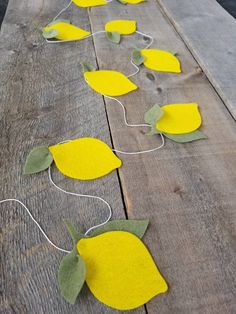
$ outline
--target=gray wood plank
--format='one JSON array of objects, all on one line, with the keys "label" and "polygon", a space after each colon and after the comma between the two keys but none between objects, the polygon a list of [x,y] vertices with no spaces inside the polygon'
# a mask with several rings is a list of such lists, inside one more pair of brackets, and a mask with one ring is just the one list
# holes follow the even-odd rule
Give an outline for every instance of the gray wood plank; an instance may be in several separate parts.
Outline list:
[{"label": "gray wood plank", "polygon": [[[38,145],[59,143],[63,139],[87,136],[98,137],[111,145],[103,98],[92,93],[83,80],[79,62],[87,56],[90,62],[95,64],[94,48],[91,40],[54,46],[45,44],[38,30],[50,20],[65,4],[63,0],[42,1],[38,0],[10,1],[6,16],[2,27],[0,39],[0,68],[1,78],[0,87],[1,159],[0,172],[1,188],[0,199],[12,197],[21,199],[27,205],[53,242],[62,248],[71,249],[72,244],[62,220],[67,217],[83,230],[104,220],[108,215],[106,207],[101,202],[68,196],[56,190],[50,185],[46,172],[26,177],[22,176],[22,169],[26,156],[31,148]],[[56,279],[59,263],[64,254],[56,250],[46,242],[23,208],[15,203],[0,204],[1,228],[1,311],[6,314],[15,313],[112,313],[118,312],[103,305],[94,298],[85,286],[77,302],[74,306],[67,304],[60,295]],[[61,186],[71,191],[102,196],[114,207],[114,218],[125,218],[120,188],[116,172],[97,181],[83,182],[65,178],[53,168],[54,180]],[[90,29],[88,17],[86,11],[75,7],[64,15],[82,28]],[[144,313],[142,308],[131,313]]]},{"label": "gray wood plank", "polygon": [[157,0],[160,4],[186,43],[211,82],[214,86],[228,108],[232,115],[236,118],[236,91],[235,87],[236,77],[236,20],[229,14],[214,0]]},{"label": "gray wood plank", "polygon": [[[202,71],[169,21],[162,13],[158,4],[154,0],[150,0],[137,6],[124,6],[114,3],[100,10],[96,7],[91,10],[90,17],[93,31],[101,30],[106,22],[112,19],[133,19],[137,21],[139,30],[153,36],[155,40],[153,47],[177,51],[182,64],[183,73],[179,75],[153,72],[142,67],[140,73],[131,79],[140,86],[138,90],[120,98],[127,109],[128,120],[133,123],[143,122],[143,113],[155,103],[162,104],[184,102],[198,102],[203,119],[202,129],[210,139],[182,145],[168,141],[163,149],[155,153],[138,156],[122,156],[123,165],[119,172],[129,218],[151,218],[151,225],[144,239],[151,251],[158,266],[169,284],[170,289],[168,293],[157,297],[147,304],[148,313],[177,313],[186,314],[205,313],[210,314],[235,313],[236,303],[235,275],[236,260],[235,249],[236,219],[235,210],[236,196],[235,192],[236,174],[236,131],[235,122]],[[109,100],[106,105],[112,135],[115,148],[132,151],[151,148],[161,144],[158,137],[149,138],[144,135],[144,129],[133,129],[125,127],[121,109],[117,103]],[[95,37],[95,46],[99,67],[103,69],[114,69],[129,75],[133,70],[129,62],[129,48],[135,44],[144,47],[145,39],[136,35],[124,38],[119,46],[107,42],[103,35]]]}]

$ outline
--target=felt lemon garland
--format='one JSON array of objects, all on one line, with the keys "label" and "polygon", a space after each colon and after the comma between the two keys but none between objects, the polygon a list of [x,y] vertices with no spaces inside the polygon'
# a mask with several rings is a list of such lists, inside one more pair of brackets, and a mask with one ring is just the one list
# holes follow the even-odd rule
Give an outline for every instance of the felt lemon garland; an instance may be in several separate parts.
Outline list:
[{"label": "felt lemon garland", "polygon": [[160,273],[147,249],[141,240],[148,226],[148,221],[122,220],[117,220],[109,223],[104,227],[96,229],[89,237],[84,237],[80,235],[69,221],[65,221],[70,234],[74,243],[74,249],[62,259],[59,269],[58,278],[60,289],[63,296],[69,303],[74,304],[85,282],[94,296],[103,303],[113,308],[120,310],[130,310],[138,307],[146,303],[155,296],[161,293],[165,293],[168,289],[167,283]]},{"label": "felt lemon garland", "polygon": [[[165,293],[168,289],[167,284],[157,268],[150,254],[141,239],[147,228],[148,221],[119,220],[107,222],[110,218],[98,228],[92,226],[90,236],[78,233],[70,222],[65,222],[74,242],[74,249],[70,253],[57,247],[44,235],[50,243],[58,249],[68,253],[62,260],[59,268],[58,279],[62,295],[70,303],[74,303],[85,281],[94,296],[103,303],[118,310],[130,310],[141,306],[160,293]],[[103,176],[120,167],[122,162],[105,143],[97,139],[91,138],[82,138],[51,146],[38,147],[32,150],[27,158],[24,169],[25,174],[37,173],[51,167],[53,160],[58,168],[65,176],[82,180],[92,180]],[[207,137],[199,130],[202,120],[196,103],[189,104],[170,104],[160,107],[156,104],[145,114],[144,119],[151,129],[148,135],[160,134],[180,144]],[[89,86],[97,92],[108,97],[124,95],[138,88],[130,79],[120,72],[107,70],[96,70],[84,63],[84,77]],[[155,71],[181,73],[181,65],[176,56],[165,50],[147,49],[135,49],[132,53],[132,62],[138,66],[142,65]],[[95,35],[64,20],[56,19],[43,29],[43,38],[62,41],[80,40]],[[136,30],[136,22],[132,20],[114,20],[106,23],[105,28],[107,39],[117,44],[121,41],[121,36],[133,34]],[[80,7],[102,6],[108,3],[103,0],[72,0],[69,5],[58,14],[56,18],[70,6],[71,2]],[[137,4],[145,0],[118,0],[124,4]]]},{"label": "felt lemon garland", "polygon": [[47,147],[45,146],[34,148],[28,155],[24,168],[24,174],[32,174],[40,172],[47,169],[52,163],[54,161],[56,166],[61,173],[71,178],[82,180],[91,180],[99,178],[106,175],[115,169],[120,167],[122,163],[120,159],[115,155],[107,144],[100,140],[95,138],[81,138]]}]

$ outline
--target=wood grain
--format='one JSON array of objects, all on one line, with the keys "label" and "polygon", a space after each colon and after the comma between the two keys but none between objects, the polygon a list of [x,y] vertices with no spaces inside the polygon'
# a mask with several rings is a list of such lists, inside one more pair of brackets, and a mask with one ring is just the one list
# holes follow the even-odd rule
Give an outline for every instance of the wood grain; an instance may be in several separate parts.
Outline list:
[{"label": "wood grain", "polygon": [[236,91],[235,87],[236,75],[236,20],[223,9],[216,1],[208,0],[184,0],[178,1],[174,0],[157,0],[161,5],[163,9],[171,20],[177,30],[181,35],[207,76],[214,86],[235,119],[236,117]]},{"label": "wood grain", "polygon": [[[153,36],[155,40],[153,47],[175,51],[181,60],[183,73],[179,75],[153,72],[142,67],[141,72],[131,79],[141,87],[136,91],[120,98],[127,109],[128,120],[133,123],[143,122],[143,113],[155,103],[161,104],[185,102],[195,102],[199,103],[203,121],[202,129],[207,135],[209,139],[183,145],[168,141],[163,149],[152,154],[133,156],[121,156],[124,165],[119,171],[129,218],[151,218],[151,226],[145,237],[145,241],[148,245],[161,271],[169,284],[170,289],[168,293],[157,297],[147,304],[148,313],[187,313],[204,313],[210,314],[235,313],[236,303],[235,273],[236,265],[236,213],[235,209],[236,199],[235,187],[236,181],[236,131],[235,122],[209,82],[205,74],[196,62],[168,19],[163,13],[157,2],[150,0],[137,6],[123,6],[118,3],[113,3],[100,10],[94,7],[89,14],[93,31],[101,30],[107,21],[114,19],[136,19],[139,30]],[[160,139],[156,136],[152,138],[146,137],[142,128],[132,129],[124,126],[121,109],[114,101],[108,100],[106,105],[113,141],[115,148],[133,151],[154,147],[160,145]],[[119,46],[107,42],[103,35],[95,38],[95,46],[99,69],[115,69],[129,75],[133,70],[126,51],[135,45],[143,48],[147,39],[136,35],[123,38]],[[181,6],[176,8],[181,12]]]},{"label": "wood grain", "polygon": [[[66,3],[61,0],[44,1],[39,0],[17,1],[10,0],[8,9],[2,26],[0,40],[0,71],[1,75],[0,90],[1,107],[0,105],[1,155],[0,170],[1,190],[0,199],[11,197],[19,198],[27,205],[53,242],[62,248],[71,249],[72,244],[61,219],[69,218],[82,230],[107,219],[107,209],[102,202],[68,196],[56,190],[49,183],[47,172],[26,177],[22,176],[22,168],[29,150],[38,145],[57,143],[64,139],[86,136],[98,137],[111,145],[110,135],[102,97],[91,92],[84,81],[79,63],[86,57],[95,66],[96,60],[93,45],[91,40],[59,45],[49,45],[45,44],[38,30],[48,22]],[[98,302],[85,287],[74,306],[68,305],[60,295],[56,278],[59,264],[64,254],[57,251],[47,243],[22,207],[14,203],[1,204],[1,311],[6,314],[15,313],[118,313]],[[81,182],[65,178],[53,168],[53,179],[61,186],[71,191],[98,195],[105,198],[114,208],[114,217],[121,218],[125,217],[120,187],[116,171],[100,180],[91,182]],[[69,11],[63,16],[83,28],[90,29],[87,12],[75,7]],[[145,313],[141,308],[131,313]]]}]

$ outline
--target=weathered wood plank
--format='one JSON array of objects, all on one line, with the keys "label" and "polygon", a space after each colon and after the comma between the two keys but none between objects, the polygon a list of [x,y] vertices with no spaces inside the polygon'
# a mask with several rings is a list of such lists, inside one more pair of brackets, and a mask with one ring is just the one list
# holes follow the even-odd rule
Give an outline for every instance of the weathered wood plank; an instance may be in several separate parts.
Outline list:
[{"label": "weathered wood plank", "polygon": [[[235,252],[236,217],[235,212],[236,196],[235,192],[236,174],[236,132],[235,123],[224,105],[176,32],[173,27],[161,12],[160,8],[154,0],[135,6],[124,6],[114,3],[102,9],[92,8],[90,15],[93,31],[101,30],[106,22],[112,19],[133,19],[137,21],[139,30],[153,36],[155,40],[154,47],[177,51],[183,67],[183,73],[179,75],[159,73],[142,68],[140,73],[131,79],[141,87],[127,96],[120,97],[127,109],[129,121],[134,123],[143,122],[143,113],[155,103],[163,104],[177,102],[198,102],[203,116],[203,129],[210,139],[184,145],[167,142],[165,147],[156,153],[136,156],[122,156],[123,166],[119,171],[129,218],[142,218],[147,217],[151,219],[151,226],[145,237],[145,241],[148,245],[161,271],[169,283],[170,289],[169,293],[157,297],[147,304],[148,313],[209,313],[213,314],[234,313],[236,305],[235,272],[236,263]],[[159,137],[147,138],[143,130],[139,128],[135,130],[125,127],[121,110],[115,101],[106,101],[108,115],[114,146],[118,149],[133,151],[154,147],[160,144]],[[103,35],[95,38],[95,46],[99,67],[103,69],[115,69],[127,74],[133,72],[126,49],[136,44],[144,47],[145,41],[139,40],[132,36],[124,38],[119,46],[107,42]]]},{"label": "weathered wood plank", "polygon": [[[110,136],[102,97],[92,93],[83,79],[79,62],[87,56],[91,62],[95,63],[94,47],[91,40],[54,46],[45,44],[37,29],[47,23],[65,4],[63,0],[41,1],[16,1],[10,0],[6,16],[2,27],[0,39],[0,66],[1,80],[0,84],[1,150],[1,163],[0,170],[1,190],[0,199],[11,197],[19,198],[29,207],[52,241],[62,248],[71,249],[71,241],[62,222],[62,218],[69,218],[76,224],[84,229],[103,221],[108,216],[107,209],[101,202],[68,196],[56,190],[50,185],[46,172],[28,177],[22,176],[22,169],[26,156],[31,148],[37,145],[57,143],[63,139],[86,136],[98,137],[110,144]],[[14,203],[1,205],[1,277],[2,282],[1,309],[4,313],[118,313],[97,301],[85,287],[75,307],[69,305],[61,298],[56,279],[58,266],[63,254],[57,251],[46,242],[23,208]],[[61,186],[72,191],[103,196],[114,208],[114,217],[125,217],[120,188],[116,172],[100,180],[91,182],[80,182],[65,178],[53,169],[54,180]],[[86,11],[75,7],[64,15],[83,28],[90,29],[88,17]],[[131,313],[144,313],[142,308]]]},{"label": "weathered wood plank", "polygon": [[230,15],[214,0],[158,0],[164,10],[183,38],[195,57],[214,86],[228,108],[232,115],[236,118],[236,91],[235,87],[236,77],[236,20]]}]

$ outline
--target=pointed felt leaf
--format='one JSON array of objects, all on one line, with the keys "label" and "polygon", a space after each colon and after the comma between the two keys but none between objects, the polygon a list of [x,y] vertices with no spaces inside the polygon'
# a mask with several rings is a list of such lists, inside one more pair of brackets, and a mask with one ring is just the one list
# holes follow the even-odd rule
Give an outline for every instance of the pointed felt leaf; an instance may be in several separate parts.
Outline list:
[{"label": "pointed felt leaf", "polygon": [[91,33],[76,26],[66,22],[62,21],[60,22],[56,21],[51,25],[47,26],[42,30],[47,33],[52,30],[56,30],[58,33],[53,37],[59,40],[79,40],[91,34]]},{"label": "pointed felt leaf", "polygon": [[105,30],[108,32],[117,32],[122,35],[128,35],[134,33],[136,30],[136,21],[132,20],[114,20],[107,22],[105,26]]},{"label": "pointed felt leaf", "polygon": [[120,33],[116,32],[117,31],[113,31],[111,32],[106,32],[106,38],[113,43],[118,44],[119,44],[121,40],[121,36]]},{"label": "pointed felt leaf", "polygon": [[79,240],[83,237],[83,235],[77,232],[74,226],[68,219],[65,219],[63,220],[71,237],[73,240],[74,245],[76,245]]},{"label": "pointed felt leaf", "polygon": [[59,32],[55,29],[51,28],[51,29],[47,31],[43,30],[43,33],[42,34],[45,39],[49,39],[56,38],[59,34]]},{"label": "pointed felt leaf", "polygon": [[166,137],[176,142],[181,143],[185,143],[194,141],[202,139],[206,139],[207,137],[204,133],[198,130],[195,131],[190,133],[182,134],[173,134],[163,133]]},{"label": "pointed felt leaf", "polygon": [[115,0],[121,4],[126,5],[127,3],[125,1],[121,0]]},{"label": "pointed felt leaf", "polygon": [[123,74],[117,71],[105,70],[96,70],[98,71],[90,72],[85,72],[84,75],[85,79],[89,86],[97,92],[103,95],[112,96],[120,96],[128,93],[138,88],[138,86],[136,85],[128,78]]},{"label": "pointed felt leaf", "polygon": [[41,147],[37,147],[32,150],[31,151],[27,157],[23,173],[26,174],[24,175],[37,173],[47,169],[51,164],[53,162],[53,158],[47,146],[43,146]]},{"label": "pointed felt leaf", "polygon": [[81,62],[82,69],[83,73],[86,72],[92,72],[96,70],[93,66],[88,63],[84,62]]},{"label": "pointed felt leaf", "polygon": [[94,230],[91,234],[92,237],[109,231],[126,231],[136,235],[137,237],[142,238],[146,231],[149,223],[149,220],[114,220],[109,222],[103,226]]},{"label": "pointed felt leaf", "polygon": [[145,59],[143,55],[142,55],[140,50],[138,49],[134,49],[132,52],[132,60],[134,63],[135,64],[140,67],[141,63],[142,65]]},{"label": "pointed felt leaf", "polygon": [[149,110],[145,113],[144,118],[145,122],[151,125],[151,131],[146,134],[148,135],[152,135],[157,134],[160,132],[156,129],[156,125],[159,120],[163,115],[164,113],[160,106],[156,104]]},{"label": "pointed felt leaf", "polygon": [[86,273],[85,263],[84,262],[81,256],[79,256],[76,249],[70,253],[65,256],[62,260],[59,269],[58,276],[58,280],[62,296],[70,303],[73,304],[75,303],[76,299],[82,288],[85,281]]}]

